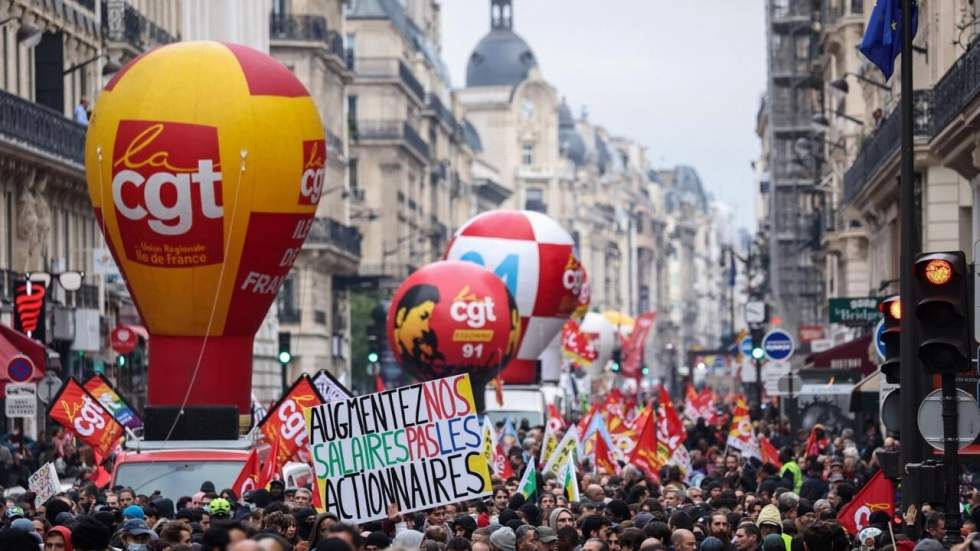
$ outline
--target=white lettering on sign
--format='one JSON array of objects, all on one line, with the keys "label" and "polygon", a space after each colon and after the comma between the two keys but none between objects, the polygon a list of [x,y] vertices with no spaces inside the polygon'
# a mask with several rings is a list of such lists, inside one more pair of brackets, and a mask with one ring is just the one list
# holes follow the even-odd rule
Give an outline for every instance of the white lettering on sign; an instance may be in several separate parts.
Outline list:
[{"label": "white lettering on sign", "polygon": [[494,302],[491,297],[486,297],[482,300],[464,301],[456,301],[451,304],[450,309],[451,317],[456,321],[461,322],[465,321],[468,326],[472,328],[479,328],[485,326],[487,321],[496,321],[496,316],[494,310]]},{"label": "white lettering on sign", "polygon": [[106,421],[102,413],[105,410],[88,396],[84,396],[82,407],[73,421],[73,425],[76,431],[82,436],[90,436],[97,430],[105,427]]},{"label": "white lettering on sign", "polygon": [[[221,180],[221,173],[214,170],[212,160],[198,160],[197,170],[192,173],[175,173],[160,171],[145,178],[136,171],[127,169],[117,173],[112,182],[113,200],[118,212],[126,218],[137,221],[149,218],[148,226],[155,232],[162,235],[182,235],[187,233],[193,225],[194,209],[191,184],[198,184],[200,192],[200,210],[205,218],[217,219],[223,217],[223,207],[217,204],[215,188]],[[141,190],[145,204],[145,208],[139,204],[127,204],[123,197],[123,190],[128,184]],[[171,189],[177,198],[170,206],[164,203],[163,196],[166,189]]]},{"label": "white lettering on sign", "polygon": [[248,291],[259,294],[272,294],[276,293],[285,276],[273,276],[253,271],[250,271],[246,276],[240,287],[240,291]]},{"label": "white lettering on sign", "polygon": [[325,169],[321,167],[316,168],[312,167],[306,169],[301,176],[300,191],[304,197],[308,197],[311,203],[314,204],[318,202],[322,193],[325,176]]},{"label": "white lettering on sign", "polygon": [[563,285],[565,289],[570,290],[576,295],[580,292],[584,277],[582,270],[572,270],[566,269],[563,274]]}]

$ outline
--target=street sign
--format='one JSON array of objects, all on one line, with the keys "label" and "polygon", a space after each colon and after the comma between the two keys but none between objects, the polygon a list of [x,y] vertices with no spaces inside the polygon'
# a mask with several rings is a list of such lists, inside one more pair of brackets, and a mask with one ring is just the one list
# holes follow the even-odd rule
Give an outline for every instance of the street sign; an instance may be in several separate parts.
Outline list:
[{"label": "street sign", "polygon": [[804,387],[804,384],[802,378],[796,374],[791,373],[781,376],[777,383],[777,390],[776,395],[800,395]]},{"label": "street sign", "polygon": [[885,352],[885,345],[882,339],[885,327],[885,322],[883,318],[877,325],[874,332],[874,343],[876,352],[880,360],[883,361],[886,359]]},{"label": "street sign", "polygon": [[[937,389],[928,394],[923,400],[918,411],[918,428],[923,437],[933,448],[942,451],[944,447],[942,409],[942,389]],[[971,444],[980,434],[980,408],[971,394],[958,388],[957,393],[958,427],[957,433],[958,443],[958,449],[962,449]]]},{"label": "street sign", "polygon": [[5,415],[9,418],[33,418],[37,416],[37,387],[35,383],[8,383],[5,387]]},{"label": "street sign", "polygon": [[878,308],[881,299],[877,297],[858,297],[856,298],[833,298],[829,299],[829,319],[830,323],[839,323],[849,325],[867,325],[878,320],[881,314]]},{"label": "street sign", "polygon": [[791,335],[786,331],[779,329],[774,329],[764,336],[762,343],[762,347],[765,352],[767,358],[773,361],[784,361],[789,359],[792,355],[795,349],[795,344]]},{"label": "street sign", "polygon": [[38,383],[38,390],[37,397],[45,404],[49,404],[54,397],[61,388],[63,384],[62,380],[53,373],[49,371]]},{"label": "street sign", "polygon": [[766,322],[766,303],[761,301],[748,301],[745,306],[745,319],[748,324],[761,324]]},{"label": "street sign", "polygon": [[32,360],[24,354],[17,354],[10,358],[7,365],[8,380],[15,382],[22,383],[30,380],[34,373],[35,366]]},{"label": "street sign", "polygon": [[745,337],[740,344],[740,348],[743,355],[747,357],[751,357],[751,353],[752,351],[753,345],[751,337]]},{"label": "street sign", "polygon": [[762,380],[767,393],[773,395],[778,395],[779,389],[779,380],[790,373],[791,367],[788,363],[780,362],[767,362],[762,368]]}]

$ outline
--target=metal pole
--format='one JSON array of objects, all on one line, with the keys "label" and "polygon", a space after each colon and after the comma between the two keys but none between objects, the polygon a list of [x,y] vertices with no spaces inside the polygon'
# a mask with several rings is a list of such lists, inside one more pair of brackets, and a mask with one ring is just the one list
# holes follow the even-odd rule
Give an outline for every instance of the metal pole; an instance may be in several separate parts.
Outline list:
[{"label": "metal pole", "polygon": [[[916,414],[926,389],[927,381],[918,361],[915,348],[917,341],[913,316],[909,315],[915,302],[913,260],[920,251],[919,238],[917,234],[914,189],[913,99],[912,0],[902,0],[902,33],[903,41],[901,59],[901,124],[900,232],[901,242],[900,265],[900,298],[902,307],[900,347],[900,377],[903,384],[900,393],[901,427],[900,473],[904,473],[906,464],[920,462],[925,456],[925,444],[918,430]],[[911,504],[909,492],[903,492],[903,511]]]},{"label": "metal pole", "polygon": [[958,428],[958,415],[957,392],[954,373],[947,373],[942,375],[942,417],[943,421],[945,496],[944,505],[944,511],[946,534],[943,543],[948,547],[961,542],[960,529],[959,484],[959,470],[958,451],[959,447]]},{"label": "metal pole", "polygon": [[762,361],[758,358],[754,358],[756,371],[756,401],[760,414],[762,410],[763,396],[763,384],[761,376],[762,365]]}]

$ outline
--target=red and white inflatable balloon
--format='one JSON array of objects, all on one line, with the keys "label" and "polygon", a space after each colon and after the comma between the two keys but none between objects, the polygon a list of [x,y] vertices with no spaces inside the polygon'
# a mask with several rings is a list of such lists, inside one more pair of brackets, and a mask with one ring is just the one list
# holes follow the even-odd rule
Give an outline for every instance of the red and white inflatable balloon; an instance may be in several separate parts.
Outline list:
[{"label": "red and white inflatable balloon", "polygon": [[520,315],[524,334],[517,355],[503,372],[502,380],[507,383],[532,383],[536,379],[540,354],[560,330],[563,324],[577,309],[584,279],[584,270],[574,254],[574,243],[570,235],[556,221],[544,214],[531,211],[497,210],[480,214],[469,221],[458,230],[447,251],[446,259],[468,261],[488,268],[504,282],[515,299]]},{"label": "red and white inflatable balloon", "polygon": [[520,341],[520,319],[514,300],[503,282],[490,271],[470,263],[455,261],[440,261],[421,268],[404,281],[393,297],[387,319],[388,340],[395,356],[405,370],[422,381],[464,373],[470,373],[478,409],[482,410],[483,388],[513,357]]}]

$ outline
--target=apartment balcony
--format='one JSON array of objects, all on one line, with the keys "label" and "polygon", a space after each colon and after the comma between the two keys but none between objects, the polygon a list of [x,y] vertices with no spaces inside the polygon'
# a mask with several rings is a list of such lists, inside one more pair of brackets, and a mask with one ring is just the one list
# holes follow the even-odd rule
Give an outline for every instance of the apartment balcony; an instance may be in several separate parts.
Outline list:
[{"label": "apartment balcony", "polygon": [[325,136],[328,152],[328,161],[336,161],[343,165],[346,165],[346,157],[343,139],[333,133],[329,130],[325,130]]},{"label": "apartment balcony", "polygon": [[427,109],[428,113],[444,124],[447,131],[454,139],[458,139],[462,137],[463,131],[462,125],[457,121],[454,115],[442,102],[438,96],[430,94]]},{"label": "apartment balcony", "polygon": [[980,120],[980,41],[975,40],[964,54],[960,57],[935,86],[935,132],[932,144],[934,152],[942,159],[944,165],[954,168],[963,175],[971,178],[980,172],[973,160],[975,128]]},{"label": "apartment balcony", "polygon": [[175,42],[177,39],[145,16],[137,9],[128,2],[110,2],[103,0],[101,6],[101,12],[103,32],[108,42],[108,50],[122,50],[126,55],[124,61],[156,46]]},{"label": "apartment balcony", "polygon": [[[844,175],[844,190],[843,203],[848,203],[873,181],[881,168],[890,162],[896,162],[901,144],[901,122],[900,111],[896,110],[890,114],[877,131],[867,140],[854,162]],[[934,95],[932,90],[918,90],[913,93],[914,112],[913,131],[916,138],[931,138],[934,126]]]},{"label": "apartment balcony", "polygon": [[347,52],[344,46],[344,38],[336,31],[330,30],[326,18],[320,15],[304,14],[272,13],[269,20],[270,30],[270,37],[271,41],[284,42],[307,43],[323,48],[330,54],[336,57],[340,66],[347,68]]},{"label": "apartment balcony", "polygon": [[316,218],[305,243],[306,248],[319,248],[327,246],[332,247],[356,259],[360,259],[362,235],[357,228],[342,224],[330,218]]},{"label": "apartment balcony", "polygon": [[353,64],[357,79],[368,80],[378,80],[399,83],[408,94],[416,99],[419,103],[423,103],[426,98],[425,90],[420,81],[415,76],[411,69],[402,61],[396,58],[357,58]]},{"label": "apartment balcony", "polygon": [[384,119],[380,120],[358,120],[356,124],[358,144],[383,143],[389,143],[403,146],[412,154],[416,156],[421,163],[427,163],[429,159],[429,146],[412,126],[405,121],[394,119]]},{"label": "apartment balcony", "polygon": [[863,0],[840,0],[835,5],[826,1],[820,12],[822,24],[830,26],[836,25],[843,19],[848,17],[863,18],[864,12]]},{"label": "apartment balcony", "polygon": [[86,127],[49,108],[0,90],[0,144],[24,150],[47,160],[61,162],[80,172],[84,171],[84,151]]}]

